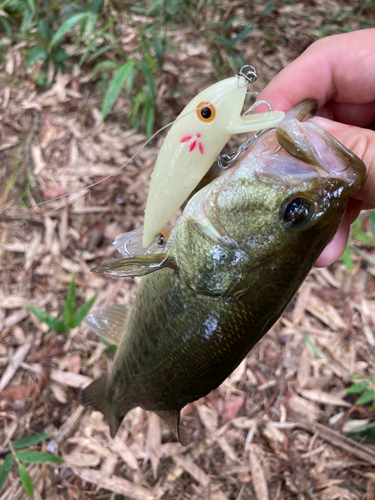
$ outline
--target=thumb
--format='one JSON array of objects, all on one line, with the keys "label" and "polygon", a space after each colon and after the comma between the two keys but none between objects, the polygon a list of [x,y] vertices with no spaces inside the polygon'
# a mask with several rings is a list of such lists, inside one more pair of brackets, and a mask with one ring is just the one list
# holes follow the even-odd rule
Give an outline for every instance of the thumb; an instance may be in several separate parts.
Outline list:
[{"label": "thumb", "polygon": [[375,205],[375,132],[371,130],[357,127],[350,125],[346,125],[320,117],[315,117],[310,120],[315,124],[328,132],[333,136],[347,148],[359,157],[365,163],[367,172],[365,184],[353,197],[362,201],[370,205]]}]

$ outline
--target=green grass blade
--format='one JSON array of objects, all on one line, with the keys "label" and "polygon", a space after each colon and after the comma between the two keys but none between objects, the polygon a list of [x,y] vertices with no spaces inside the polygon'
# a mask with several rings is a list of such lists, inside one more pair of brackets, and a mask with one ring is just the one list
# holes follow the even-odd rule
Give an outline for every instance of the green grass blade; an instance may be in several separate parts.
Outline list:
[{"label": "green grass blade", "polygon": [[80,325],[83,320],[86,316],[94,303],[97,297],[97,294],[96,294],[92,297],[79,308],[74,315],[72,319],[72,325],[73,328]]},{"label": "green grass blade", "polygon": [[16,455],[19,460],[26,463],[34,463],[32,464],[48,462],[57,463],[62,463],[63,461],[61,457],[55,455],[50,453],[46,453],[35,451],[31,451],[22,451],[17,453]]},{"label": "green grass blade", "polygon": [[78,23],[89,16],[89,12],[83,12],[74,15],[66,20],[60,27],[54,35],[49,45],[49,50],[56,46],[60,44],[66,34]]},{"label": "green grass blade", "polygon": [[62,322],[56,318],[46,311],[40,309],[32,306],[30,305],[25,306],[39,319],[46,324],[53,330],[57,332],[62,333],[66,331],[67,330],[67,326]]},{"label": "green grass blade", "polygon": [[371,230],[373,236],[375,239],[375,211],[371,211],[369,214],[369,218]]},{"label": "green grass blade", "polygon": [[67,294],[62,315],[64,323],[70,328],[72,328],[73,320],[73,315],[76,303],[76,295],[75,278],[75,274],[73,271],[72,275]]},{"label": "green grass blade", "polygon": [[323,355],[314,343],[308,336],[305,332],[301,332],[301,334],[305,343],[309,348],[318,360],[319,359],[325,359]]},{"label": "green grass blade", "polygon": [[354,268],[354,264],[351,257],[351,247],[348,245],[347,245],[343,254],[341,258],[345,266],[348,270],[352,270]]},{"label": "green grass blade", "polygon": [[18,440],[13,443],[13,448],[16,449],[20,449],[39,444],[44,441],[50,437],[50,434],[46,433],[40,433],[42,434],[37,434],[26,437]]},{"label": "green grass blade", "polygon": [[34,490],[32,482],[27,470],[23,465],[19,463],[18,466],[18,470],[21,482],[25,492],[28,494],[31,500],[34,500]]},{"label": "green grass blade", "polygon": [[14,461],[14,459],[12,453],[8,453],[5,457],[4,461],[0,469],[0,491],[13,465]]},{"label": "green grass blade", "polygon": [[106,95],[104,101],[102,111],[102,119],[104,120],[115,103],[122,88],[126,80],[134,65],[134,61],[129,61],[122,65],[117,71],[114,77],[111,81]]}]

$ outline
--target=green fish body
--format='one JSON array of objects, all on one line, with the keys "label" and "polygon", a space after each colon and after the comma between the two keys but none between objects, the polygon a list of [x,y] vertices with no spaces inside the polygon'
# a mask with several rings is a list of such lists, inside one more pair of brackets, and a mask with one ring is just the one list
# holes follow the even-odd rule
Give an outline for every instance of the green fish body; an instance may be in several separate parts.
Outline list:
[{"label": "green fish body", "polygon": [[83,391],[82,402],[103,412],[109,421],[112,437],[129,409],[137,406],[155,412],[168,423],[183,444],[188,438],[179,424],[179,412],[186,404],[204,396],[222,383],[277,320],[306,277],[317,258],[336,232],[345,211],[350,196],[362,186],[365,176],[365,165],[328,134],[309,122],[301,123],[315,107],[313,101],[306,101],[290,112],[277,128],[266,132],[243,155],[237,165],[197,193],[187,204],[162,253],[115,260],[96,269],[103,273],[123,276],[136,274],[137,266],[146,273],[140,284],[135,303],[131,311],[118,304],[91,314],[86,321],[100,334],[111,336],[111,328],[120,339],[111,374],[94,382]]}]

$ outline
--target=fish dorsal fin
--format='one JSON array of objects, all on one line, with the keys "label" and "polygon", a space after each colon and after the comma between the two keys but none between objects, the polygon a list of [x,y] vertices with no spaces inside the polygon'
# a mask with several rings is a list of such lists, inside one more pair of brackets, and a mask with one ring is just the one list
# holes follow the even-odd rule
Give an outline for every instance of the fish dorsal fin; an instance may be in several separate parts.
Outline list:
[{"label": "fish dorsal fin", "polygon": [[163,420],[177,437],[179,441],[182,446],[186,446],[189,444],[190,440],[189,434],[187,428],[181,425],[180,420],[180,412],[172,411],[168,412],[163,412],[157,413],[159,417]]},{"label": "fish dorsal fin", "polygon": [[92,272],[119,277],[138,277],[147,275],[166,267],[173,267],[173,263],[164,252],[159,254],[141,255],[131,257],[116,259],[112,259],[90,270]]},{"label": "fish dorsal fin", "polygon": [[118,235],[112,244],[124,257],[132,257],[144,254],[162,253],[162,250],[169,238],[172,228],[170,225],[166,225],[155,238],[151,245],[146,248],[144,248],[142,244],[143,234],[143,227],[140,227],[132,231]]},{"label": "fish dorsal fin", "polygon": [[112,344],[119,345],[121,338],[125,331],[128,317],[131,309],[128,305],[120,304],[113,304],[95,311],[87,315],[84,321],[95,333]]},{"label": "fish dorsal fin", "polygon": [[107,392],[107,388],[108,374],[95,380],[81,392],[81,404],[86,407],[92,408],[97,411],[100,411],[105,416],[109,423],[111,437],[114,437],[121,423],[121,420],[117,418],[112,411],[106,396]]}]

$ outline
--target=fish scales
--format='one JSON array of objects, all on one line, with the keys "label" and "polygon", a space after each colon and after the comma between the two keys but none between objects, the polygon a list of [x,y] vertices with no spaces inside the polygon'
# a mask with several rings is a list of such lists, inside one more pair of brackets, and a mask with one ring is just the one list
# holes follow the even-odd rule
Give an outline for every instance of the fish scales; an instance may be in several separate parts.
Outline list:
[{"label": "fish scales", "polygon": [[[136,405],[155,412],[163,418],[185,445],[187,440],[179,423],[179,412],[188,403],[204,396],[220,385],[278,319],[302,283],[322,250],[333,237],[345,212],[349,198],[364,182],[365,168],[362,162],[328,134],[309,122],[301,123],[295,118],[308,117],[315,104],[307,101],[291,111],[276,129],[266,133],[251,146],[236,166],[201,190],[189,201],[170,236],[163,253],[113,260],[95,269],[108,274],[126,275],[130,266],[134,275],[137,263],[142,270],[148,266],[150,274],[142,279],[132,311],[125,321],[125,313],[114,323],[121,338],[110,376],[93,382],[82,394],[82,403],[100,410],[108,418],[113,436],[128,411]],[[89,315],[89,323],[100,334],[111,328],[104,308]],[[107,316],[113,318],[113,307]]]}]

